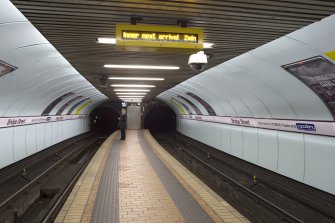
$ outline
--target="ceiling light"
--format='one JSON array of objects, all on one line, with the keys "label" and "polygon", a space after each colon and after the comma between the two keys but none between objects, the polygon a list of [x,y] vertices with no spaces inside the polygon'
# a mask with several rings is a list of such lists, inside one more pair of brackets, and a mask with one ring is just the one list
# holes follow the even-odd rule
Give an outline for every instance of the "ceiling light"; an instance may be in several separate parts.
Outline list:
[{"label": "ceiling light", "polygon": [[115,89],[112,91],[119,92],[148,92],[151,90],[147,89],[123,89],[117,88],[119,89]]},{"label": "ceiling light", "polygon": [[115,95],[119,98],[142,98],[146,97],[146,95]]},{"label": "ceiling light", "polygon": [[109,77],[109,79],[114,80],[141,80],[156,81],[161,81],[165,79],[163,78],[151,78],[135,77]]},{"label": "ceiling light", "polygon": [[104,67],[109,68],[118,68],[135,69],[160,69],[175,70],[180,69],[180,67],[172,66],[159,66],[143,65],[126,65],[110,64],[106,64],[108,65],[104,65]]},{"label": "ceiling light", "polygon": [[133,92],[135,93],[115,93],[118,95],[145,95],[148,93],[139,93]]},{"label": "ceiling light", "polygon": [[203,48],[208,49],[209,48],[213,48],[214,47],[214,43],[208,43],[204,42],[203,44]]},{"label": "ceiling light", "polygon": [[116,44],[116,39],[114,38],[97,38],[97,42],[99,43],[108,44]]},{"label": "ceiling light", "polygon": [[152,85],[144,85],[128,84],[114,84],[110,86],[115,87],[133,87],[144,88],[148,87],[146,88],[153,88],[156,86]]},{"label": "ceiling light", "polygon": [[142,100],[142,98],[118,98],[121,100]]}]

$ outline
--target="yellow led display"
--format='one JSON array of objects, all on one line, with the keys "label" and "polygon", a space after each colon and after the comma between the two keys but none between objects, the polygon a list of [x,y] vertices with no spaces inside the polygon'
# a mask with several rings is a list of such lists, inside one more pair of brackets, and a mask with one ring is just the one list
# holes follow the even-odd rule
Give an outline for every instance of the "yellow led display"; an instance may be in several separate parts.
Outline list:
[{"label": "yellow led display", "polygon": [[330,58],[335,61],[335,50],[333,51],[325,52],[325,56],[326,55]]},{"label": "yellow led display", "polygon": [[203,30],[196,28],[187,28],[164,26],[140,25],[116,24],[116,46],[128,46],[151,47],[183,48],[198,49],[203,49]]}]

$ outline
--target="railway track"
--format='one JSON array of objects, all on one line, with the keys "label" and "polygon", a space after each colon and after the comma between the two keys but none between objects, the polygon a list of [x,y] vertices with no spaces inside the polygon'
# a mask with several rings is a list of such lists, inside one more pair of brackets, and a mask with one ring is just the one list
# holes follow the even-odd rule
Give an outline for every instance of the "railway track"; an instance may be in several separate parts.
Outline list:
[{"label": "railway track", "polygon": [[47,149],[38,154],[17,163],[7,168],[1,170],[0,175],[5,177],[0,181],[0,222],[8,223],[15,222],[51,222],[58,212],[82,172],[101,144],[101,140],[91,134],[84,134]]},{"label": "railway track", "polygon": [[310,187],[247,162],[222,152],[175,132],[161,134],[153,134],[158,142],[195,174],[210,186],[210,187],[253,222],[335,222],[335,196],[329,194]]}]

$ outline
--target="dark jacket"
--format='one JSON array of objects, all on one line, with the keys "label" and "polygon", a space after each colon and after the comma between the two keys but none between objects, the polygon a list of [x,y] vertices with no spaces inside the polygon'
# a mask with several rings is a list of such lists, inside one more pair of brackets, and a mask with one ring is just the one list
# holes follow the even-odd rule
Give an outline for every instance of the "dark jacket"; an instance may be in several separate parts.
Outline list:
[{"label": "dark jacket", "polygon": [[126,115],[121,115],[119,119],[119,122],[118,127],[121,128],[126,128],[127,124],[127,122]]}]

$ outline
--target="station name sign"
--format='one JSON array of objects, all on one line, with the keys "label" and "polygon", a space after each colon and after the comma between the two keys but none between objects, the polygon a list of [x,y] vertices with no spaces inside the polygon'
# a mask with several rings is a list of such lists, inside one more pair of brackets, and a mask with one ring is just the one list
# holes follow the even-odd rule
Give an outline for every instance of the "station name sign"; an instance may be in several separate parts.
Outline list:
[{"label": "station name sign", "polygon": [[116,46],[127,46],[150,47],[159,47],[176,48],[180,48],[203,49],[203,30],[196,28],[186,28],[166,26],[140,25],[132,25],[116,24]]}]

